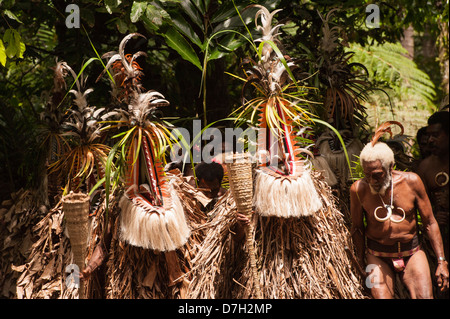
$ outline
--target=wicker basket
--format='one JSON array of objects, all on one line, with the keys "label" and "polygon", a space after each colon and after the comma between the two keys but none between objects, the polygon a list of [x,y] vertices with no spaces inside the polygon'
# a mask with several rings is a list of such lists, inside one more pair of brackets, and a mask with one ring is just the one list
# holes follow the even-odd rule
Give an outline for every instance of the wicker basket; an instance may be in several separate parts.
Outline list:
[{"label": "wicker basket", "polygon": [[241,213],[250,216],[252,212],[253,185],[252,172],[252,165],[248,154],[244,153],[237,153],[227,157],[226,159],[230,188],[236,203],[237,210]]},{"label": "wicker basket", "polygon": [[[247,215],[250,219],[252,214],[253,191],[252,164],[250,160],[250,156],[246,153],[237,153],[230,156],[226,156],[226,160],[228,173],[231,192],[234,198],[238,212]],[[255,245],[254,246],[253,235],[254,231],[252,222],[246,230],[246,244],[248,249],[250,264],[252,270],[253,284],[257,299],[263,299],[260,282],[260,277],[257,268]]]},{"label": "wicker basket", "polygon": [[[63,197],[62,201],[65,218],[73,255],[73,263],[77,265],[80,272],[84,269],[85,265],[86,251],[88,242],[90,198],[87,194],[69,192],[71,193]],[[79,294],[79,298],[82,299],[84,295],[83,281],[80,281]]]}]

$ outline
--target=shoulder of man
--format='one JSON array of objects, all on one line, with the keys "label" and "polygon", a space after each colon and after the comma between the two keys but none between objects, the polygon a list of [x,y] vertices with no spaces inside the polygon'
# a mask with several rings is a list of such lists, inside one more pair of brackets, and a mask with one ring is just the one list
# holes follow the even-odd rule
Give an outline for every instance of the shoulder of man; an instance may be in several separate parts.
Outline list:
[{"label": "shoulder of man", "polygon": [[354,182],[351,186],[350,191],[353,192],[359,192],[363,191],[366,185],[367,185],[363,178]]},{"label": "shoulder of man", "polygon": [[431,155],[421,160],[418,166],[418,171],[425,171],[431,166],[429,165],[433,165],[434,160],[434,157],[435,156]]},{"label": "shoulder of man", "polygon": [[400,171],[399,174],[401,174],[405,179],[405,180],[408,184],[409,185],[414,188],[417,186],[419,186],[419,187],[423,185],[423,182],[421,178],[417,173],[413,172],[404,171]]}]

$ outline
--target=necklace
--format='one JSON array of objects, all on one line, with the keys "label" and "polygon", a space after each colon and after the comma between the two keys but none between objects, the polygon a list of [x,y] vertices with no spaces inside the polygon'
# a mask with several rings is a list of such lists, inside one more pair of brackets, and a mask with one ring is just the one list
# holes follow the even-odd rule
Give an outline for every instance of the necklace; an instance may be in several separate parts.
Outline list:
[{"label": "necklace", "polygon": [[[449,180],[449,176],[446,172],[442,171],[440,172],[438,172],[435,176],[435,180],[436,184],[440,187],[446,186],[448,184]],[[437,181],[439,180],[441,176],[445,179],[441,182]]]},{"label": "necklace", "polygon": [[[393,204],[393,180],[391,177],[391,196],[390,205],[385,204],[380,194],[378,194],[383,204],[383,206],[379,206],[375,209],[374,214],[375,219],[380,222],[383,222],[389,219],[393,222],[398,223],[402,222],[405,219],[406,215],[405,210],[400,207],[395,208],[403,212],[403,214],[402,218],[398,219],[393,218],[393,215],[392,215],[394,207]],[[377,214],[378,209],[383,209],[384,207],[387,211],[387,215],[383,218],[380,218]]]}]

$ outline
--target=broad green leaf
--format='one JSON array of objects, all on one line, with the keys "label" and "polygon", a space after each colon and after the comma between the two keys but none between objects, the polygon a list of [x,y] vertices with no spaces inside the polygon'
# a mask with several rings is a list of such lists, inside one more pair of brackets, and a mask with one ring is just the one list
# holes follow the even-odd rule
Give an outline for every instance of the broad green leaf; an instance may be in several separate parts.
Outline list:
[{"label": "broad green leaf", "polygon": [[210,54],[208,54],[208,60],[220,59],[222,57],[228,53],[235,50],[236,49],[245,43],[245,40],[241,38],[242,39],[234,39],[234,33],[231,33],[220,39],[211,50]]},{"label": "broad green leaf", "polygon": [[116,19],[116,24],[118,31],[122,34],[124,34],[128,32],[128,24],[124,21],[121,19]]},{"label": "broad green leaf", "polygon": [[237,10],[239,10],[240,12],[244,11],[241,9],[244,9],[245,5],[238,5],[234,6],[232,1],[227,1],[222,5],[221,5],[211,18],[211,24],[215,24],[219,22],[221,22],[230,18],[237,14]]},{"label": "broad green leaf", "polygon": [[21,38],[19,33],[14,29],[9,28],[11,29],[6,30],[3,39],[4,43],[8,43],[5,52],[8,58],[13,58],[15,57],[18,52],[19,54],[21,47],[20,49]]},{"label": "broad green leaf", "polygon": [[114,10],[115,9],[121,4],[121,0],[105,0],[105,7],[108,12],[108,13],[112,14]]},{"label": "broad green leaf", "polygon": [[24,22],[20,21],[20,20],[14,13],[9,10],[7,10],[7,9],[3,11],[5,15],[9,17],[9,18],[18,22],[22,24]]},{"label": "broad green leaf", "polygon": [[4,45],[2,40],[0,38],[0,62],[4,67],[6,64],[6,54]]},{"label": "broad green leaf", "polygon": [[205,15],[207,10],[206,10],[204,1],[202,0],[191,0],[191,3],[194,4],[197,9],[203,16]]},{"label": "broad green leaf", "polygon": [[244,43],[245,43],[245,39],[241,38],[236,38],[236,33],[230,33],[224,37],[219,40],[217,44],[219,46],[223,49],[227,51],[234,51]]},{"label": "broad green leaf", "polygon": [[195,23],[202,31],[204,28],[203,21],[203,17],[201,16],[193,3],[189,0],[184,0],[180,3],[183,8],[186,14],[189,16],[193,23]]},{"label": "broad green leaf", "polygon": [[146,1],[134,1],[131,10],[130,15],[130,19],[132,23],[136,23],[139,19],[145,12],[147,8],[147,4],[148,5]]},{"label": "broad green leaf", "polygon": [[23,53],[25,52],[26,48],[25,44],[22,42],[20,42],[20,47],[18,52],[17,57],[22,59],[23,57]]},{"label": "broad green leaf", "polygon": [[159,30],[159,26],[158,26],[151,21],[146,15],[142,15],[144,16],[141,16],[141,20],[144,25],[144,26],[148,31],[152,33]]},{"label": "broad green leaf", "polygon": [[166,39],[167,45],[178,52],[182,58],[190,62],[196,66],[202,71],[202,68],[198,57],[195,52],[191,46],[186,40],[174,27],[168,29],[168,30],[164,36]]},{"label": "broad green leaf", "polygon": [[217,47],[216,47],[212,49],[208,55],[208,60],[212,60],[219,59],[226,54],[225,53],[225,52],[219,48]]},{"label": "broad green leaf", "polygon": [[10,28],[6,30],[3,36],[3,40],[5,43],[9,43],[11,41],[12,33],[13,29]]},{"label": "broad green leaf", "polygon": [[256,12],[255,8],[250,8],[241,13],[241,16],[237,15],[234,15],[227,19],[217,24],[214,28],[212,32],[214,33],[227,29],[234,29],[239,28],[244,26],[244,24],[247,25],[253,21]]},{"label": "broad green leaf", "polygon": [[151,22],[159,27],[163,24],[164,20],[170,19],[170,17],[168,13],[161,7],[150,4],[149,4],[146,9],[146,13],[145,11],[146,16]]},{"label": "broad green leaf", "polygon": [[181,33],[186,36],[189,40],[195,44],[203,51],[204,51],[205,47],[205,45],[200,39],[193,29],[191,25],[185,20],[181,14],[174,12],[171,16],[171,21],[176,29]]}]

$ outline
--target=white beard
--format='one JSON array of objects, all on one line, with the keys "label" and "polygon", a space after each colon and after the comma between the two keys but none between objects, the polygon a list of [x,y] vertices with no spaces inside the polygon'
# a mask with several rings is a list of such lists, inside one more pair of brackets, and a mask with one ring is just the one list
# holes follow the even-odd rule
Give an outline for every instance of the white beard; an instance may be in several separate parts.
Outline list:
[{"label": "white beard", "polygon": [[384,196],[386,192],[386,191],[390,186],[392,179],[392,175],[389,174],[386,178],[381,187],[380,190],[376,191],[377,190],[373,189],[372,185],[369,185],[371,192],[374,195],[381,194],[379,195]]}]

